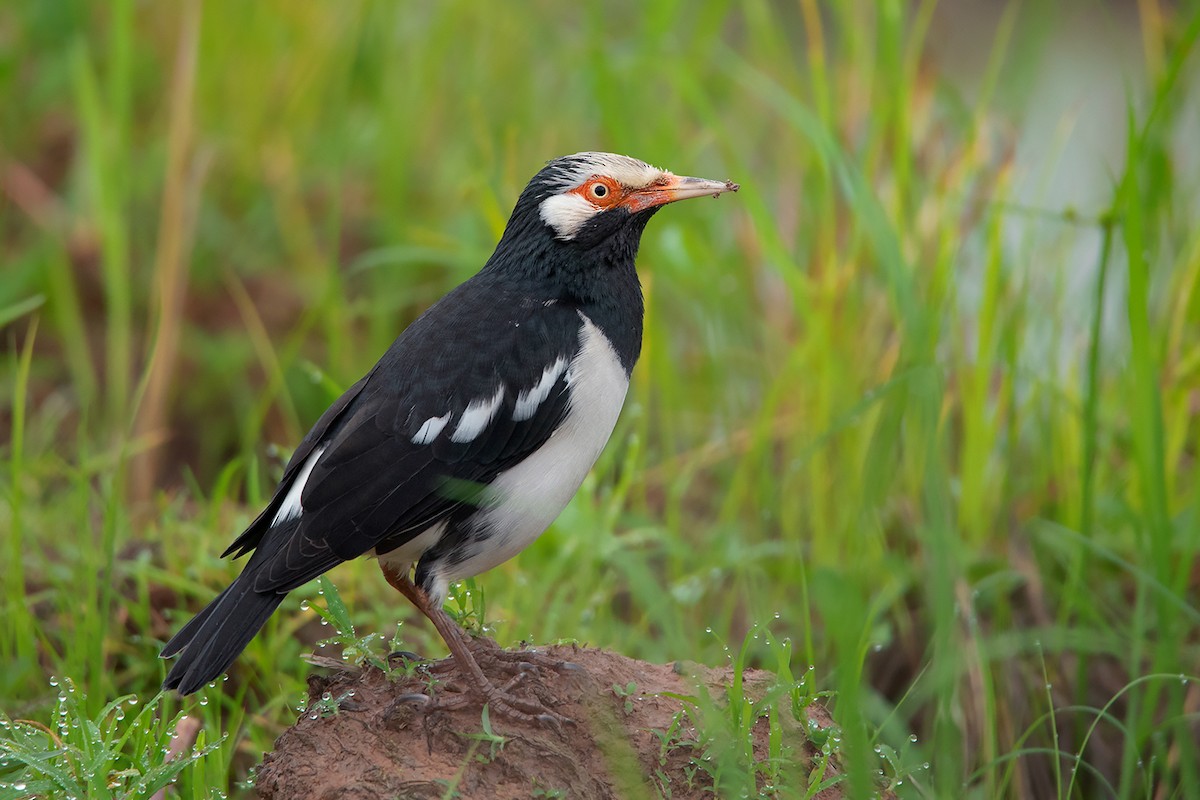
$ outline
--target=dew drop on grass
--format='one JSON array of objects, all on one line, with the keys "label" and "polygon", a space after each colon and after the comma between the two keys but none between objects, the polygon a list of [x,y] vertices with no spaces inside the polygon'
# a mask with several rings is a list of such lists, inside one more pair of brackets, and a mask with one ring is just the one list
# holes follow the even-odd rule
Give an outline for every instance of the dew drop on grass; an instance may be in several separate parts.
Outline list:
[{"label": "dew drop on grass", "polygon": [[301,611],[308,611],[310,607],[309,601],[306,599],[302,600],[299,607]]},{"label": "dew drop on grass", "polygon": [[131,696],[128,701],[128,705],[132,706],[136,706],[139,702],[138,696]]},{"label": "dew drop on grass", "polygon": [[13,789],[19,792],[25,790],[27,785],[23,782],[13,783]]},{"label": "dew drop on grass", "polygon": [[57,687],[59,683],[57,676],[52,676],[49,680],[49,685],[52,687]]},{"label": "dew drop on grass", "polygon": [[202,697],[199,701],[199,705],[202,706],[207,706],[209,701],[207,697]]},{"label": "dew drop on grass", "polygon": [[916,734],[911,734],[909,738],[909,742],[911,743],[915,743],[919,740]]}]

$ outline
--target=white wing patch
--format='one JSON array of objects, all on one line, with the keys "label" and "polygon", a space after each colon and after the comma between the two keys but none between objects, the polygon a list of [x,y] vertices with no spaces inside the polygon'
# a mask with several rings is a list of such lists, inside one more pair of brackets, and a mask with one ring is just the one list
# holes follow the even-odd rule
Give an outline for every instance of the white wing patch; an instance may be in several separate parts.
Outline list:
[{"label": "white wing patch", "polygon": [[271,524],[274,526],[300,516],[303,512],[301,501],[302,492],[311,473],[320,457],[328,445],[323,445],[314,451],[308,458],[294,480]]},{"label": "white wing patch", "polygon": [[448,412],[440,417],[431,417],[425,421],[411,439],[412,443],[419,445],[424,445],[432,443],[449,422],[452,412]]},{"label": "white wing patch", "polygon": [[452,442],[461,444],[472,441],[484,431],[493,418],[504,396],[505,390],[504,386],[500,386],[493,397],[486,399],[472,401],[468,406],[451,437]]},{"label": "white wing patch", "polygon": [[552,388],[567,365],[567,360],[563,357],[559,357],[554,364],[546,367],[537,385],[530,389],[522,390],[518,396],[513,415],[513,420],[518,422],[527,420],[533,417],[539,407],[547,398]]}]

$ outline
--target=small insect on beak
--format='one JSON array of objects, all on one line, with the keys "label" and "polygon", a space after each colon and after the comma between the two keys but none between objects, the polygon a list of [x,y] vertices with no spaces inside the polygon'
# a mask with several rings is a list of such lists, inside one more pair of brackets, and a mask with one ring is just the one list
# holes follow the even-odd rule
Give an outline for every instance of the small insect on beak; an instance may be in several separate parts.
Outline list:
[{"label": "small insect on beak", "polygon": [[674,176],[668,173],[660,180],[644,188],[630,192],[623,203],[633,212],[663,205],[680,200],[709,196],[716,197],[726,192],[737,192],[741,186],[731,181],[722,181],[691,177]]}]

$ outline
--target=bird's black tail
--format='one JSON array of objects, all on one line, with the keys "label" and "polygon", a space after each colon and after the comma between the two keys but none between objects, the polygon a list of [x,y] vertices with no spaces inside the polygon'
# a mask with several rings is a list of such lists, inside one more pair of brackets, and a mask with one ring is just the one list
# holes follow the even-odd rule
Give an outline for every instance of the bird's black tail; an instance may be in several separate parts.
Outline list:
[{"label": "bird's black tail", "polygon": [[182,695],[190,694],[220,676],[233,662],[284,599],[285,592],[255,592],[253,570],[247,570],[228,587],[181,629],[164,647],[161,656],[165,658],[182,653],[163,683],[163,690],[176,689]]}]

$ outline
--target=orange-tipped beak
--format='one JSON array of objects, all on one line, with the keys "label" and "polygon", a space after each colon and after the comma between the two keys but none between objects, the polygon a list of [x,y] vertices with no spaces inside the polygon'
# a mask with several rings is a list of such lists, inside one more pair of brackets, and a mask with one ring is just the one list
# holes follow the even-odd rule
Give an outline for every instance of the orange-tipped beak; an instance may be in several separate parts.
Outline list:
[{"label": "orange-tipped beak", "polygon": [[726,192],[737,192],[741,186],[728,180],[722,181],[691,177],[683,177],[667,174],[662,180],[646,188],[629,192],[621,203],[635,213],[639,211],[677,201],[691,198],[709,196],[716,197]]}]

